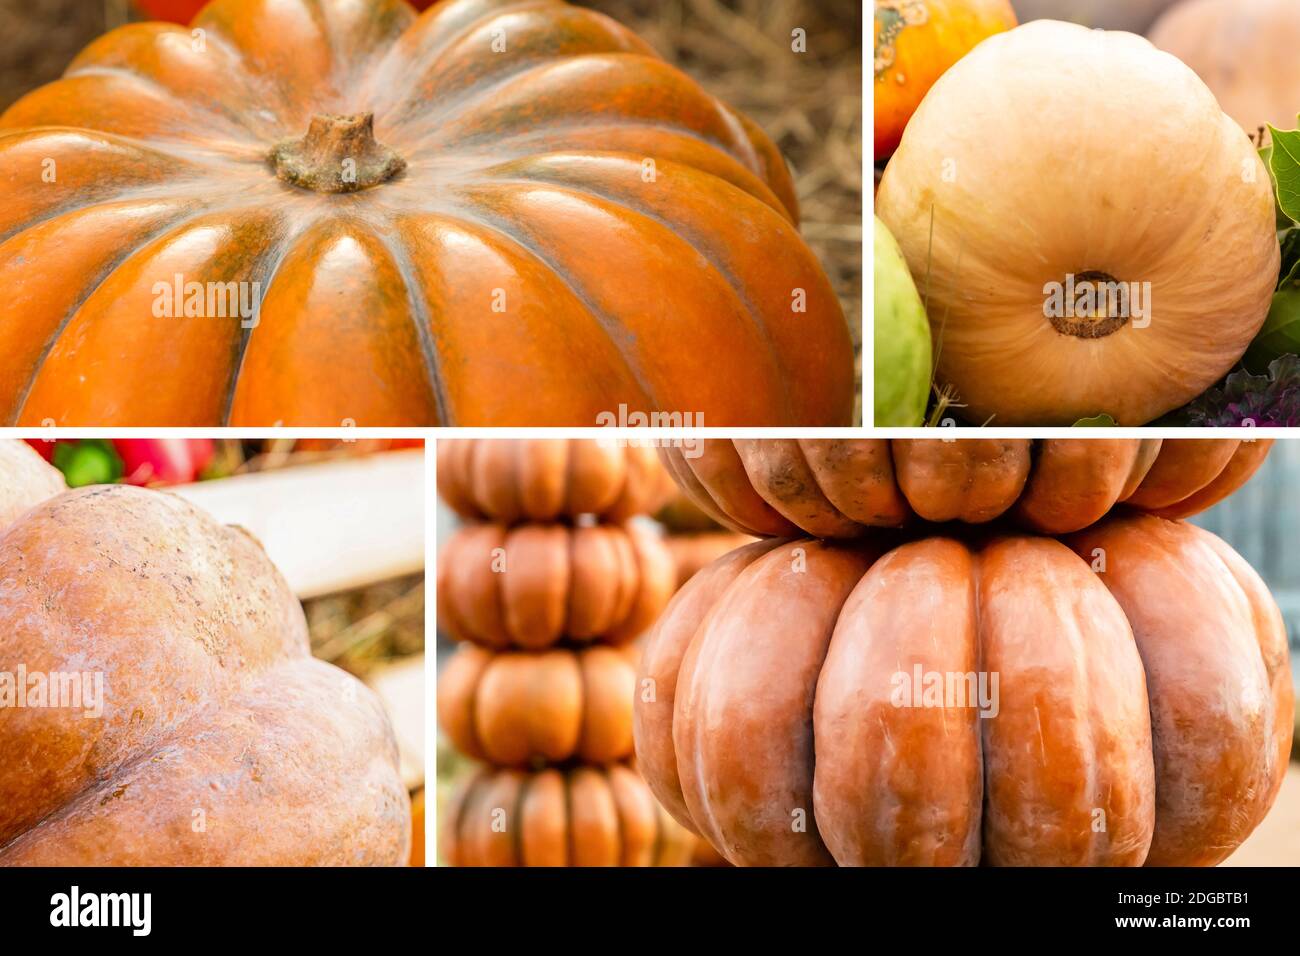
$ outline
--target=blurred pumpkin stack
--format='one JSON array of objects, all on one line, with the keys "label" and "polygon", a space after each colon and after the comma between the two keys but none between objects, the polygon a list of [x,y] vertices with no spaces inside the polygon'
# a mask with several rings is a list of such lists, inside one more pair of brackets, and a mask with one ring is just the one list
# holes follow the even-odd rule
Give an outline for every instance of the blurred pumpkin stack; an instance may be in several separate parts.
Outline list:
[{"label": "blurred pumpkin stack", "polygon": [[654,623],[676,587],[675,564],[651,525],[632,519],[654,512],[672,492],[672,485],[652,449],[582,440],[465,440],[438,442],[438,490],[443,501],[467,522],[450,537],[440,554],[437,591],[440,628],[460,645],[440,671],[437,715],[444,734],[459,753],[479,763],[460,779],[440,816],[442,861],[458,866],[666,866],[687,864],[696,841],[660,807],[631,763],[636,654],[632,642]]},{"label": "blurred pumpkin stack", "polygon": [[655,518],[665,529],[664,543],[672,557],[676,570],[676,587],[680,588],[698,571],[723,555],[754,540],[748,535],[726,529],[697,506],[686,493],[679,490],[674,498],[656,513]]}]

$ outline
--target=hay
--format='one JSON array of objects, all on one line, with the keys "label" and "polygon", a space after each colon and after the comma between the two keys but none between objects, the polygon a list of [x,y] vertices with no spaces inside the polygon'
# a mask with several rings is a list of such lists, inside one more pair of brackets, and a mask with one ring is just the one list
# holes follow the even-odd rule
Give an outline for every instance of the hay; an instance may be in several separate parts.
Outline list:
[{"label": "hay", "polygon": [[378,584],[342,594],[313,599],[305,603],[313,655],[363,677],[383,663],[422,652],[425,645],[425,601],[424,578],[422,574]]}]

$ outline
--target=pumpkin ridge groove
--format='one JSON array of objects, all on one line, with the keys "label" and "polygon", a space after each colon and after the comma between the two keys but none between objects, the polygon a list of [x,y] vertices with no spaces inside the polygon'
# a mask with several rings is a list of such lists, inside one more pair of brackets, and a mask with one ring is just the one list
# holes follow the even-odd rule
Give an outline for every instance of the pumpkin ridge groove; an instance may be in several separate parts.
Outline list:
[{"label": "pumpkin ridge groove", "polygon": [[[453,108],[434,113],[423,112],[408,120],[400,118],[392,121],[394,128],[417,134],[434,130],[472,111],[505,87],[538,73],[559,68],[572,68],[573,64],[587,60],[643,61],[668,70],[711,107],[721,126],[732,132],[738,142],[732,143],[708,137],[696,130],[697,136],[736,159],[762,179],[764,172],[762,163],[758,161],[756,148],[742,125],[736,121],[734,115],[687,74],[656,56],[630,52],[597,52],[556,58],[530,64],[499,79],[473,88],[473,94],[454,104]],[[495,128],[508,113],[490,113],[488,117],[494,120],[492,127],[485,129],[481,125],[472,132],[467,131],[458,138],[441,139],[435,134],[425,137],[428,144],[444,147],[474,142],[479,138],[509,139],[509,133]],[[655,125],[665,125],[666,116],[637,116],[633,119]],[[551,118],[546,125],[551,129],[564,127]],[[608,116],[627,118],[625,114],[596,114],[599,119]],[[686,127],[669,126],[673,130],[690,129]],[[530,133],[536,131],[532,126],[523,130]],[[578,114],[578,119],[591,114]]]},{"label": "pumpkin ridge groove", "polygon": [[632,865],[629,854],[631,846],[629,839],[630,826],[624,815],[626,808],[623,802],[618,799],[618,793],[610,776],[609,768],[604,768],[601,773],[602,782],[609,791],[614,808],[614,819],[616,831],[616,844],[619,848],[617,866],[624,867]]},{"label": "pumpkin ridge groove", "polygon": [[[111,784],[115,785],[134,771],[152,762],[167,750],[182,752],[185,735],[198,719],[220,712],[217,703],[210,700],[192,706],[186,715],[173,726],[159,731],[154,739],[145,749],[135,753],[124,753],[120,759],[100,767],[98,773],[77,790],[70,793],[66,799],[0,846],[0,856],[26,832],[36,831],[47,822],[62,816],[81,800]],[[253,664],[248,671],[229,677],[226,682],[228,690],[236,694],[247,691],[250,685],[275,671],[300,665],[304,658],[300,655],[267,662],[261,666]]]},{"label": "pumpkin ridge groove", "polygon": [[[219,709],[214,702],[209,701],[193,707],[185,717],[173,727],[162,732],[148,748],[137,753],[126,753],[118,760],[101,767],[98,774],[77,790],[70,793],[64,801],[0,846],[0,861],[6,850],[27,832],[35,831],[50,821],[66,815],[81,800],[108,786],[116,786],[133,772],[152,762],[167,750],[181,752],[184,733],[201,717],[217,713]],[[254,677],[260,677],[289,665],[301,664],[302,658],[293,657],[272,662],[270,666],[250,672],[248,677],[233,678],[229,683],[229,689],[236,693],[246,690]]]},{"label": "pumpkin ridge groove", "polygon": [[515,797],[515,802],[509,822],[513,824],[511,857],[515,866],[523,865],[525,857],[524,834],[524,809],[531,791],[536,774],[523,773],[520,780],[520,784]]},{"label": "pumpkin ridge groove", "polygon": [[[117,192],[97,193],[91,196],[83,194],[71,197],[66,204],[50,208],[38,216],[21,222],[17,227],[7,232],[0,232],[0,245],[32,229],[62,217],[102,206],[125,202],[161,202],[185,196],[185,190],[171,188],[174,184],[152,183],[126,188]],[[213,210],[216,204],[206,203],[204,209]],[[195,200],[182,200],[192,204]],[[0,148],[0,158],[4,154]],[[180,183],[181,188],[188,183]]]},{"label": "pumpkin ridge groove", "polygon": [[[401,42],[411,30],[419,29],[419,16],[411,23],[385,55],[384,59],[371,75],[376,78],[369,83],[371,89],[378,78],[384,77],[389,69],[401,67],[401,73],[408,76],[421,71],[426,74],[433,74],[447,52],[485,22],[504,14],[535,8],[539,9],[555,6],[554,0],[520,0],[522,1],[487,11],[433,44],[429,50],[415,49],[415,57],[406,57]],[[400,93],[395,95],[382,117],[387,120],[395,110],[404,109],[411,105],[416,98],[414,83],[407,81]],[[403,62],[394,64],[395,59]]]},{"label": "pumpkin ridge groove", "polygon": [[[630,130],[656,131],[682,137],[709,148],[727,158],[763,189],[761,194],[713,172],[687,162],[655,158],[657,162],[673,162],[731,184],[776,210],[789,223],[797,229],[797,220],[761,172],[756,172],[731,153],[693,130],[661,122],[613,117],[607,117],[597,124],[579,119],[571,123],[557,123],[544,130],[531,130],[503,135],[491,142],[492,152],[479,151],[487,163],[473,172],[480,175],[496,167],[547,156],[561,155],[586,156],[635,156],[639,164],[646,156],[624,150],[556,146],[542,153],[529,150],[529,139],[548,137],[556,131],[575,130],[586,132],[605,130],[617,131]],[[411,152],[412,158],[438,152],[430,147]],[[503,157],[501,147],[507,147],[508,151]],[[473,147],[464,153],[472,155]]]},{"label": "pumpkin ridge groove", "polygon": [[560,778],[564,801],[565,839],[566,866],[572,866],[577,855],[577,838],[574,825],[573,797],[571,786],[571,771],[567,769],[555,771]]},{"label": "pumpkin ridge groove", "polygon": [[808,457],[803,439],[795,439],[794,447],[813,481],[815,487],[821,498],[821,502],[834,513],[837,520],[845,522],[852,521],[832,499],[821,482],[818,471]]},{"label": "pumpkin ridge groove", "polygon": [[221,418],[222,427],[230,427],[232,414],[251,338],[261,323],[261,308],[281,267],[306,229],[290,227],[278,240],[271,243],[255,269],[251,270],[250,275],[257,275],[262,269],[264,277],[261,287],[262,294],[257,303],[255,313],[258,317],[257,326],[243,330],[227,388]]},{"label": "pumpkin ridge groove", "polygon": [[616,349],[629,375],[654,409],[662,406],[660,400],[650,387],[641,370],[633,364],[629,355],[626,336],[615,335],[620,326],[601,310],[597,309],[584,290],[578,287],[569,275],[565,272],[534,243],[527,241],[511,229],[509,221],[500,219],[483,209],[475,209],[463,204],[459,204],[452,209],[453,214],[447,217],[488,231],[531,256],[558,278],[597,322]]},{"label": "pumpkin ridge groove", "polygon": [[[758,320],[758,314],[738,278],[706,252],[697,242],[697,235],[685,226],[671,223],[650,211],[628,203],[623,197],[611,196],[595,188],[561,180],[554,181],[546,177],[533,177],[517,174],[511,178],[495,178],[490,181],[494,184],[507,184],[513,182],[524,184],[542,184],[585,201],[597,200],[608,203],[656,224],[688,247],[709,265],[711,272],[722,280],[734,297],[759,335],[766,351],[776,367],[789,377],[792,373],[785,365],[765,324]],[[670,163],[680,168],[698,172],[753,200],[770,211],[789,228],[794,229],[792,224],[769,206],[739,187],[702,170],[682,164]],[[782,399],[787,421],[792,419],[791,398],[787,393]],[[641,380],[640,376],[632,370],[643,390],[650,396],[650,391]],[[581,300],[597,315],[585,294]],[[564,275],[558,268],[548,262],[548,266],[558,275]],[[613,339],[625,356],[623,345],[617,339]],[[601,325],[610,326],[605,317],[601,315]],[[564,276],[566,284],[573,287],[568,276]]]},{"label": "pumpkin ridge groove", "polygon": [[[473,748],[471,752],[474,756],[485,759],[488,752],[485,748],[478,726],[478,717],[480,688],[492,662],[490,658],[478,672],[473,683],[465,694],[467,711],[466,730]],[[497,601],[499,605],[504,603],[498,593]]]},{"label": "pumpkin ridge groove", "polygon": [[[429,67],[435,66],[445,54],[448,49],[454,46],[485,22],[507,14],[535,8],[539,9],[556,6],[556,0],[518,0],[514,2],[501,4],[481,13],[458,28],[447,32],[445,37],[428,51],[420,51],[430,58]],[[418,18],[407,30],[414,29],[418,24]]]},{"label": "pumpkin ridge groove", "polygon": [[[984,617],[981,598],[984,572],[984,556],[981,550],[971,548],[965,540],[957,538],[969,557],[969,571],[975,665],[978,673],[987,673],[985,644],[981,623]],[[986,836],[986,823],[990,818],[989,778],[989,763],[986,756],[987,744],[985,732],[988,721],[981,721],[975,737],[975,751],[979,764],[978,780],[980,784],[978,838],[976,849],[976,865],[984,866]]]},{"label": "pumpkin ridge groove", "polygon": [[[215,142],[209,149],[187,148],[186,144],[176,140],[146,138],[100,129],[62,125],[52,125],[30,128],[0,128],[0,147],[4,146],[4,140],[11,137],[15,139],[30,134],[35,130],[45,133],[68,133],[103,140],[152,154],[162,159],[195,167],[193,173],[201,179],[212,179],[214,173],[228,171],[228,167],[243,169],[251,165],[261,165],[265,158],[259,141],[242,152],[225,151]],[[154,183],[140,184],[144,187],[164,186],[185,188],[195,185],[194,181],[178,178],[170,178]],[[241,188],[231,192],[242,192]]]},{"label": "pumpkin ridge groove", "polygon": [[428,301],[416,275],[412,258],[400,234],[390,237],[385,233],[372,229],[372,233],[391,256],[406,289],[406,296],[414,323],[417,340],[420,344],[422,359],[431,390],[438,423],[445,426],[453,424],[449,400],[432,335],[433,318]]},{"label": "pumpkin ridge groove", "polygon": [[[662,60],[656,52],[630,29],[611,17],[590,8],[568,3],[519,3],[509,8],[492,11],[456,37],[429,62],[420,64],[425,79],[445,70],[447,59],[475,57],[474,67],[483,67],[485,62],[475,47],[469,45],[471,34],[489,28],[494,21],[511,16],[550,15],[555,19],[547,24],[529,22],[514,33],[515,52],[523,50],[523,56],[510,58],[498,66],[473,71],[474,76],[452,70],[433,84],[406,90],[405,106],[429,97],[441,102],[445,98],[481,98],[481,92],[531,69],[559,61],[592,55],[631,54]],[[565,47],[571,39],[569,31],[597,26],[601,34],[586,37],[581,49]],[[466,80],[463,85],[440,89],[443,79]],[[521,32],[526,36],[519,46]],[[551,39],[558,32],[561,40]]]},{"label": "pumpkin ridge groove", "polygon": [[[248,69],[247,59],[239,45],[219,30],[209,26],[205,26],[208,44],[216,41],[216,47],[233,60],[231,72],[237,71],[246,83],[251,96],[255,96],[263,102],[274,103],[274,107],[267,107],[273,116],[274,125],[280,130],[279,136],[288,135],[288,122],[284,108],[288,105],[279,101],[274,84],[268,83],[265,77]],[[265,145],[270,145],[275,141],[272,137],[261,135],[258,141]]]},{"label": "pumpkin ridge groove", "polygon": [[[349,57],[344,39],[330,15],[332,7],[328,8],[318,2],[313,2],[311,16],[317,28],[324,45],[329,52],[329,68],[326,74],[334,92],[352,88],[355,84],[355,76],[358,69],[364,68],[365,55]],[[397,35],[406,32],[404,27]]]},{"label": "pumpkin ridge groove", "polygon": [[211,101],[199,103],[185,102],[178,97],[175,92],[154,78],[119,66],[95,64],[71,68],[61,79],[69,79],[79,77],[117,77],[135,82],[156,93],[162,98],[193,114],[200,110],[207,116],[219,119],[228,124],[231,130],[246,132],[252,142],[261,142],[262,136],[248,125],[244,120],[221,105]]},{"label": "pumpkin ridge groove", "polygon": [[[159,227],[145,236],[142,241],[123,251],[121,255],[106,266],[87,288],[85,294],[71,306],[61,319],[58,327],[45,344],[25,385],[15,397],[14,410],[8,424],[12,427],[16,426],[25,408],[36,379],[53,349],[77,313],[94,294],[119,268],[136,255],[148,249],[152,244],[178,228],[183,228],[206,213],[211,212],[211,207],[204,206]],[[33,225],[40,225],[34,223],[26,226],[14,235],[20,235]],[[73,212],[98,204],[88,204]]]},{"label": "pumpkin ridge groove", "polygon": [[[67,216],[90,211],[102,206],[111,206],[123,203],[141,202],[163,203],[174,197],[175,193],[153,196],[149,195],[150,189],[128,190],[111,195],[106,195],[80,202],[75,197],[72,204],[51,209],[47,214],[25,221],[17,228],[6,233],[0,233],[0,246],[23,235],[33,229]],[[204,205],[205,210],[212,211],[213,205]],[[151,241],[155,237],[151,232],[146,241]],[[176,200],[180,202],[193,202],[184,200]]]}]

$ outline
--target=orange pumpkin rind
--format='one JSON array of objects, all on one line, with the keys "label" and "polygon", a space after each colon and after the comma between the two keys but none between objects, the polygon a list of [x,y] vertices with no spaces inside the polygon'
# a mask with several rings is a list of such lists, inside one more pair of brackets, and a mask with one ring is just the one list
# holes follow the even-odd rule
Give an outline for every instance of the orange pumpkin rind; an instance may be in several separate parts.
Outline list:
[{"label": "orange pumpkin rind", "polygon": [[[1291,744],[1294,705],[1282,615],[1257,574],[1220,539],[1184,522],[1133,513],[1110,517],[1067,539],[972,530],[968,538],[920,537],[895,547],[878,534],[855,542],[767,540],[736,550],[695,576],[677,595],[648,639],[638,684],[655,692],[638,695],[634,723],[638,763],[661,804],[736,865],[1213,865],[1230,855],[1267,813],[1281,784]],[[933,674],[1000,680],[992,696],[953,699],[943,682],[935,699],[923,697]]]}]

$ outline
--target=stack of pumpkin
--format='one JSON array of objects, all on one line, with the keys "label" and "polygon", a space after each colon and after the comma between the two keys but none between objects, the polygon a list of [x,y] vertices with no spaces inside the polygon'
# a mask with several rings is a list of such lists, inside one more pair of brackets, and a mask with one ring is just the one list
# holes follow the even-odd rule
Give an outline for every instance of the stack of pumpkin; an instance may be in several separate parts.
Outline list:
[{"label": "stack of pumpkin", "polygon": [[658,509],[673,489],[650,447],[617,447],[587,440],[483,440],[444,440],[438,443],[438,485],[441,498],[467,522],[448,542],[439,558],[438,589],[439,627],[462,644],[443,669],[438,682],[438,715],[443,730],[457,750],[485,764],[464,782],[445,810],[442,849],[448,863],[461,866],[678,865],[688,862],[694,841],[658,804],[631,763],[635,660],[631,642],[655,622],[676,586],[674,563],[653,531],[630,520]]},{"label": "stack of pumpkin", "polygon": [[680,492],[655,514],[655,519],[664,529],[663,543],[670,553],[676,569],[677,588],[681,587],[697,572],[728,552],[752,541],[753,536],[725,528],[702,510],[686,493]]},{"label": "stack of pumpkin", "polygon": [[1281,785],[1291,744],[1294,706],[1284,621],[1260,577],[1223,540],[1182,520],[1226,497],[1247,481],[1267,455],[1269,441],[1096,439],[1031,440],[740,440],[712,442],[694,459],[666,451],[665,462],[695,503],[726,525],[767,538],[726,555],[693,577],[676,595],[647,641],[636,699],[637,761],[653,791],[673,815],[737,865],[1211,865],[1225,859],[1268,813]]}]

